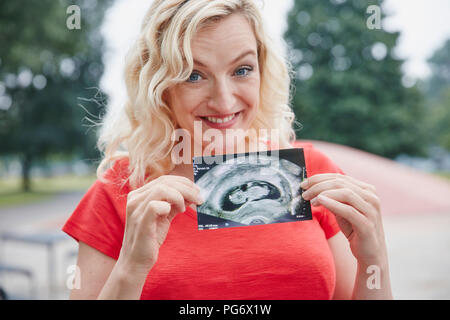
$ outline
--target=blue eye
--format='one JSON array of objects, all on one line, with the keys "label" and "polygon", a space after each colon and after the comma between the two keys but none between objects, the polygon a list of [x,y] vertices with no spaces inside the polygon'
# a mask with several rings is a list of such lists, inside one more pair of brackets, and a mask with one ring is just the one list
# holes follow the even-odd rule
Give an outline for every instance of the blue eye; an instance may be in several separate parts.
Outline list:
[{"label": "blue eye", "polygon": [[251,67],[241,67],[243,68],[239,68],[236,72],[236,75],[239,76],[244,76],[249,75],[247,74],[253,70]]},{"label": "blue eye", "polygon": [[186,81],[191,82],[196,82],[200,80],[201,80],[201,78],[200,74],[196,73],[198,72],[194,72],[188,77],[190,78]]}]

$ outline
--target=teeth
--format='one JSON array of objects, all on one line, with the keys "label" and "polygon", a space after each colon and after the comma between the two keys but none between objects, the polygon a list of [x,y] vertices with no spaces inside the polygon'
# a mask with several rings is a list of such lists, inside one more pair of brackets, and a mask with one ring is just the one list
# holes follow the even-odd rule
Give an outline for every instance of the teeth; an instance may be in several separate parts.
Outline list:
[{"label": "teeth", "polygon": [[225,118],[219,118],[211,117],[207,117],[207,120],[214,123],[225,123],[231,121],[235,116],[235,114],[234,114],[230,116]]}]

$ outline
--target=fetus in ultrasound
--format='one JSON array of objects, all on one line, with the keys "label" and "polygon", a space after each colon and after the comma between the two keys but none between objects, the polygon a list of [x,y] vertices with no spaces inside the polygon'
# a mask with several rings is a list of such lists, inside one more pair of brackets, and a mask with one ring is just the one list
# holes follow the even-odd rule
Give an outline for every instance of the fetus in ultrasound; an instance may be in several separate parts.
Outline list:
[{"label": "fetus in ultrasound", "polygon": [[306,175],[303,168],[292,162],[278,157],[272,157],[265,155],[251,154],[225,161],[217,165],[202,175],[196,183],[201,189],[201,194],[205,202],[197,208],[198,212],[219,218],[233,221],[243,225],[254,225],[293,221],[303,217],[302,205],[304,201],[301,196],[300,184]]}]

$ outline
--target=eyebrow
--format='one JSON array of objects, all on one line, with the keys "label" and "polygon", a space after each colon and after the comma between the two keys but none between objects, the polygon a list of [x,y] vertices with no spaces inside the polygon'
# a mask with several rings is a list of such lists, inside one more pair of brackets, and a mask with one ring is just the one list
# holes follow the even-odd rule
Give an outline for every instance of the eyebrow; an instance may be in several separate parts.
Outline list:
[{"label": "eyebrow", "polygon": [[[244,52],[235,58],[231,62],[230,64],[233,64],[244,57],[248,55],[252,55],[256,57],[256,54],[254,50],[249,50]],[[194,63],[200,66],[205,67],[207,66],[203,63],[195,59],[194,58]]]}]

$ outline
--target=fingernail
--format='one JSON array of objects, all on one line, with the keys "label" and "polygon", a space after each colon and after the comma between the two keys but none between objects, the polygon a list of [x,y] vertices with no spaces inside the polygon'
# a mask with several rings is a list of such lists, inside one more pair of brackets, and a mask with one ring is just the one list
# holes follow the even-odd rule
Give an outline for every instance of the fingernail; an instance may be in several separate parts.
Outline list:
[{"label": "fingernail", "polygon": [[303,181],[300,185],[301,188],[306,188],[308,184],[308,182],[306,178],[304,181],[303,179]]},{"label": "fingernail", "polygon": [[302,195],[303,199],[308,200],[309,200],[309,193],[306,191],[302,193]]},{"label": "fingernail", "polygon": [[316,206],[317,204],[317,197],[316,197],[311,200],[310,201],[310,202],[312,206]]},{"label": "fingernail", "polygon": [[198,204],[202,204],[204,201],[201,195],[199,195],[201,194],[197,195],[197,202]]},{"label": "fingernail", "polygon": [[328,197],[324,195],[318,195],[317,198],[317,202],[319,202],[323,204],[329,203],[331,203],[329,202],[333,200]]}]

